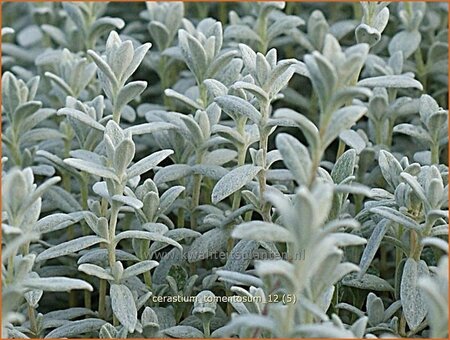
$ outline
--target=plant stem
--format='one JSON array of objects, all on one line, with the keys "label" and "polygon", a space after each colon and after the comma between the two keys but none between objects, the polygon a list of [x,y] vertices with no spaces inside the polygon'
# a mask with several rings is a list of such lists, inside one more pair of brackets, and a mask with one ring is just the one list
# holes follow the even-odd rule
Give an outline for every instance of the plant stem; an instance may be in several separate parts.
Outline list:
[{"label": "plant stem", "polygon": [[[89,191],[88,188],[88,180],[85,176],[85,175],[84,171],[81,175],[82,176],[82,180],[80,180],[81,205],[84,210],[88,210],[88,202],[87,204]],[[84,290],[84,304],[86,308],[90,309],[91,307],[91,294],[88,290]],[[89,234],[89,229],[85,221],[82,221],[81,224],[82,229],[85,236]]]},{"label": "plant stem", "polygon": [[262,170],[258,173],[259,191],[259,195],[261,214],[264,221],[269,222],[270,220],[270,205],[266,201],[264,196],[266,188],[266,176],[267,168],[266,170],[267,163],[268,141],[267,122],[269,118],[270,102],[268,101],[262,101],[260,103],[261,117],[262,115],[261,122],[259,128],[260,139],[259,144],[259,148],[262,152],[261,158],[260,163],[261,161]]},{"label": "plant stem", "polygon": [[105,319],[106,315],[106,297],[107,281],[103,279],[100,279],[99,294],[99,303],[98,310],[99,316],[101,319]]},{"label": "plant stem", "polygon": [[345,144],[341,139],[339,139],[339,143],[337,152],[336,156],[336,160],[340,158],[340,156],[344,153],[346,145]]},{"label": "plant stem", "polygon": [[151,288],[152,286],[152,280],[150,272],[149,273],[148,271],[143,274],[144,278],[144,281],[148,288]]},{"label": "plant stem", "polygon": [[439,144],[436,142],[437,143],[433,143],[431,147],[431,163],[434,164],[439,164],[439,156],[440,152],[439,148]]},{"label": "plant stem", "polygon": [[[244,165],[245,161],[246,154],[246,150],[245,146],[243,147],[238,149],[238,156],[237,165],[238,167]],[[238,209],[240,205],[241,197],[241,191],[239,190],[234,193],[232,205],[232,211],[234,211]]]},{"label": "plant stem", "polygon": [[[200,199],[201,183],[202,179],[202,175],[198,174],[194,174],[196,175],[193,175],[193,189],[191,205],[191,229],[195,229],[197,225],[195,210],[198,207]],[[196,164],[201,164],[203,157],[203,152],[198,152],[196,158]]]},{"label": "plant stem", "polygon": [[16,254],[14,252],[8,259],[8,265],[7,278],[6,283],[13,283],[14,279],[14,259]]},{"label": "plant stem", "polygon": [[28,304],[27,308],[28,310],[28,314],[30,322],[30,327],[32,331],[35,335],[37,337],[39,337],[37,324],[36,320],[35,309],[31,306]]},{"label": "plant stem", "polygon": [[382,137],[382,127],[380,122],[376,122],[374,123],[375,129],[375,141],[377,145],[383,144]]},{"label": "plant stem", "polygon": [[12,158],[13,158],[15,165],[22,167],[22,159],[19,148],[18,143],[19,142],[14,141],[13,140],[11,150],[10,148]]},{"label": "plant stem", "polygon": [[209,338],[210,336],[210,322],[208,321],[204,321],[203,324],[204,336],[205,338]]},{"label": "plant stem", "polygon": [[423,86],[423,92],[425,93],[428,91],[426,90],[427,84],[427,79],[426,66],[424,62],[422,52],[420,48],[421,47],[417,48],[414,54],[417,69],[418,77]]},{"label": "plant stem", "polygon": [[108,250],[108,254],[109,264],[112,269],[116,261],[115,250],[115,246],[114,241],[117,222],[119,209],[119,205],[117,203],[113,202],[111,208],[111,212],[109,224],[109,229],[108,233],[109,239]]},{"label": "plant stem", "polygon": [[259,52],[263,53],[264,55],[267,51],[268,44],[267,37],[267,26],[268,20],[267,15],[263,16],[259,16],[256,23],[256,31],[259,35],[260,39],[258,46]]}]

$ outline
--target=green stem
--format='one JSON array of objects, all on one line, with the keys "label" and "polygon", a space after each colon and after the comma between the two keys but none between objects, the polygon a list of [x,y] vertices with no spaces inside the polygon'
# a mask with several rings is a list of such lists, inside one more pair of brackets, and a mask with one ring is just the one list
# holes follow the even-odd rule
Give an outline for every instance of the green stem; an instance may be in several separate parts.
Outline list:
[{"label": "green stem", "polygon": [[98,311],[100,319],[105,319],[106,315],[106,297],[107,281],[103,279],[100,279],[99,294],[99,302]]},{"label": "green stem", "polygon": [[263,16],[258,17],[256,24],[256,30],[260,38],[260,40],[258,46],[259,52],[263,53],[264,55],[267,51],[268,46],[267,35],[267,26],[268,20],[267,15]]},{"label": "green stem", "polygon": [[14,279],[14,259],[16,254],[14,252],[8,259],[8,265],[7,278],[6,283],[9,284],[13,283]]},{"label": "green stem", "polygon": [[388,123],[388,127],[387,138],[386,144],[389,148],[392,144],[393,138],[393,129],[395,122],[395,120],[393,119],[389,119]]},{"label": "green stem", "polygon": [[224,25],[227,21],[227,15],[228,17],[227,8],[226,9],[227,5],[225,2],[219,2],[218,5],[219,6],[218,10],[219,14],[219,18],[220,22]]},{"label": "green stem", "polygon": [[30,324],[31,331],[33,332],[36,337],[38,337],[38,329],[36,320],[35,309],[31,306],[28,304],[27,310],[28,308],[28,313]]},{"label": "green stem", "polygon": [[149,271],[148,271],[143,274],[144,278],[144,281],[147,286],[147,287],[151,289],[152,285],[152,280],[151,275]]},{"label": "green stem", "polygon": [[266,173],[268,146],[268,140],[269,136],[267,130],[268,130],[266,124],[269,118],[270,102],[268,101],[264,101],[260,103],[261,115],[262,116],[260,125],[259,130],[260,135],[259,148],[262,152],[261,162],[262,170],[258,174],[260,207],[262,216],[265,222],[270,222],[270,205],[266,201],[264,196],[266,188]]},{"label": "green stem", "polygon": [[210,336],[210,321],[204,321],[203,324],[204,336],[205,338],[209,338]]},{"label": "green stem", "polygon": [[345,144],[341,139],[339,139],[339,143],[337,152],[336,156],[336,160],[340,158],[340,156],[344,153],[346,145]]},{"label": "green stem", "polygon": [[[202,179],[202,175],[198,174],[194,174],[196,175],[193,175],[193,188],[191,206],[191,228],[194,229],[197,225],[195,210],[198,207],[200,199],[201,185]],[[203,157],[203,152],[198,152],[197,155],[196,160],[196,164],[201,164]]]},{"label": "green stem", "polygon": [[431,145],[431,160],[432,164],[439,164],[439,157],[440,151],[439,144],[436,142]]},{"label": "green stem", "polygon": [[[179,228],[183,228],[185,223],[185,211],[184,207],[179,207],[177,213],[177,223],[176,227]],[[186,200],[187,194],[185,189],[181,194],[181,196],[182,200]],[[186,182],[184,178],[180,180],[180,185],[186,187]]]},{"label": "green stem", "polygon": [[260,145],[260,150],[262,150],[262,165],[263,169],[258,173],[259,191],[260,207],[262,216],[265,222],[270,222],[270,207],[267,203],[264,196],[266,189],[266,160],[268,145],[268,137],[265,132],[263,127],[260,131],[261,136]]},{"label": "green stem", "polygon": [[13,158],[15,165],[19,166],[20,168],[22,165],[22,158],[20,152],[19,147],[17,142],[13,140],[11,150],[10,148],[12,158]]},{"label": "green stem", "polygon": [[426,66],[424,62],[422,53],[420,47],[416,50],[414,55],[417,69],[418,77],[419,81],[422,83],[423,87],[423,92],[425,93],[427,92],[426,88],[427,83],[427,79]]},{"label": "green stem", "polygon": [[[397,247],[395,249],[395,262],[396,266],[395,271],[395,286],[396,284],[395,291],[396,296],[398,291],[399,292],[398,282],[399,282],[398,278],[400,274],[399,269],[400,264],[403,257],[403,253],[402,250]],[[395,297],[398,298],[398,296]]]},{"label": "green stem", "polygon": [[308,186],[310,189],[315,180],[317,172],[318,166],[319,168],[321,157],[322,159],[323,151],[319,150],[318,151],[314,153],[312,158],[312,162],[309,179],[308,182]]},{"label": "green stem", "polygon": [[382,126],[380,122],[376,122],[374,123],[375,129],[375,141],[377,145],[379,145],[383,144],[382,137]]},{"label": "green stem", "polygon": [[418,234],[415,230],[411,230],[410,233],[410,257],[417,261],[420,260],[421,250],[422,252],[422,247],[420,243],[420,238]]},{"label": "green stem", "polygon": [[108,254],[109,264],[112,269],[116,261],[115,250],[115,245],[114,241],[119,210],[119,206],[117,203],[113,202],[111,208],[111,212],[109,224],[108,237],[109,235]]},{"label": "green stem", "polygon": [[[246,156],[246,150],[245,146],[243,147],[238,149],[238,156],[237,165],[238,167],[244,165]],[[240,205],[241,197],[241,191],[239,190],[234,193],[232,205],[232,211],[234,211],[238,209]]]}]

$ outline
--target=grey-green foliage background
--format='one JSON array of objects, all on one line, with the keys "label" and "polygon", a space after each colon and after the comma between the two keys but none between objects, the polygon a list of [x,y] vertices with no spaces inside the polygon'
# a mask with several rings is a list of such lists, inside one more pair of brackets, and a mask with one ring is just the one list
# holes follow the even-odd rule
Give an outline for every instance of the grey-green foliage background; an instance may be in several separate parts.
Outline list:
[{"label": "grey-green foliage background", "polygon": [[66,2],[60,3],[2,3],[2,166],[2,337],[24,338],[97,337],[105,338],[168,337],[448,337],[448,132],[448,54],[448,4],[419,2],[305,3],[219,3],[141,2],[113,3]]}]

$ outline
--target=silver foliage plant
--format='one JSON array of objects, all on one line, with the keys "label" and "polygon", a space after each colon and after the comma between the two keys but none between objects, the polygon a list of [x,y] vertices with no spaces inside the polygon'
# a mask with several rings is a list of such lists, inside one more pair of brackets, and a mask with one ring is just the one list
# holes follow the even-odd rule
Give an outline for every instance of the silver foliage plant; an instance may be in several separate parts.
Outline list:
[{"label": "silver foliage plant", "polygon": [[447,5],[443,3],[408,2],[314,3],[184,3],[180,2],[114,3],[65,2],[61,3],[7,3],[3,5],[2,50],[2,338],[158,338],[260,337],[309,338],[448,337],[448,83]]}]

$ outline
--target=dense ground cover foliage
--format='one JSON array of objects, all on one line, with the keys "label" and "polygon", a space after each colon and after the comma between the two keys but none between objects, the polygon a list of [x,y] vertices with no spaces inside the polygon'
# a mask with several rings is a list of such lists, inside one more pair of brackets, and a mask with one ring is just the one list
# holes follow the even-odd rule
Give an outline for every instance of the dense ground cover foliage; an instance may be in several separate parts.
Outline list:
[{"label": "dense ground cover foliage", "polygon": [[448,110],[448,8],[446,3],[405,2],[319,3],[217,3],[145,2],[113,3],[66,2],[62,3],[3,3],[2,52],[2,337],[26,338],[241,337],[448,337]]}]

